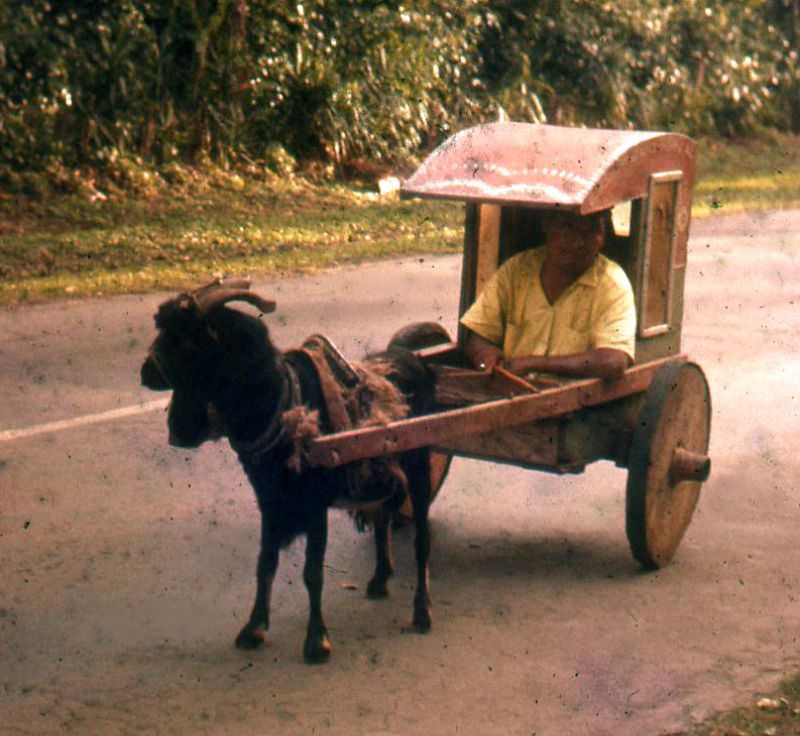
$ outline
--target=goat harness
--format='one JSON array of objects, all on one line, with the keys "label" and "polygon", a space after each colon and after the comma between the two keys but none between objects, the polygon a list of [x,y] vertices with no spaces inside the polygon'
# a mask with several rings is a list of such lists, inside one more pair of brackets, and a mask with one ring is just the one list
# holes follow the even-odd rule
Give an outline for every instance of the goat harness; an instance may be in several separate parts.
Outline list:
[{"label": "goat harness", "polygon": [[[289,366],[303,362],[316,375],[325,406],[327,421],[326,431],[335,433],[352,429],[370,422],[381,421],[375,414],[374,407],[382,397],[377,396],[383,386],[385,391],[396,392],[396,388],[382,376],[369,380],[363,368],[357,368],[350,364],[327,337],[316,334],[306,339],[301,348],[287,352],[286,361]],[[356,505],[381,500],[407,491],[407,479],[395,456],[384,456],[347,464],[341,469],[345,473],[348,500]],[[296,436],[295,441],[300,443],[299,454],[290,465],[294,464],[296,471],[308,460],[308,454],[302,446],[303,440]],[[403,401],[402,408],[398,404],[396,419],[406,414],[407,408]],[[303,439],[312,439],[319,434],[318,426]],[[286,429],[287,413],[283,413],[284,433]]]},{"label": "goat harness", "polygon": [[262,458],[276,448],[280,442],[284,440],[286,434],[283,419],[284,413],[302,402],[300,383],[296,371],[284,362],[280,366],[283,377],[281,393],[275,410],[267,427],[258,437],[250,441],[234,440],[229,435],[229,440],[233,448],[242,459],[254,464],[258,463]]}]

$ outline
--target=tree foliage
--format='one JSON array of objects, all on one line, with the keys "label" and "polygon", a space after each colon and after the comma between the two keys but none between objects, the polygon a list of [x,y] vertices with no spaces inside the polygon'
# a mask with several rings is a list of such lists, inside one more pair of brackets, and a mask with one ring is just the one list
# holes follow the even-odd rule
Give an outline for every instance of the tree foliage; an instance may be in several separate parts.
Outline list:
[{"label": "tree foliage", "polygon": [[262,160],[278,144],[293,157],[341,163],[354,159],[400,160],[428,149],[453,130],[476,121],[495,119],[501,107],[512,119],[621,127],[668,128],[693,134],[746,135],[761,127],[800,130],[800,76],[797,53],[799,0],[616,0],[415,0],[22,0],[7,0],[0,4],[0,168],[23,170],[87,165],[113,167],[120,160],[159,164],[175,160]]}]

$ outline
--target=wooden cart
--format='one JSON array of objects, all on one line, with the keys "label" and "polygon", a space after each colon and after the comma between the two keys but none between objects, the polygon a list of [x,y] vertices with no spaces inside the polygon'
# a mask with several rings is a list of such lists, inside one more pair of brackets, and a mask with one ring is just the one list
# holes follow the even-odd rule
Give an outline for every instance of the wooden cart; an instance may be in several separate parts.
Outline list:
[{"label": "wooden cart", "polygon": [[440,411],[385,426],[351,431],[319,438],[311,449],[315,462],[325,467],[426,445],[433,447],[432,481],[435,494],[443,483],[452,456],[461,455],[558,473],[580,473],[592,461],[606,459],[627,468],[626,530],[633,556],[646,567],[661,567],[671,560],[691,519],[710,466],[708,451],[711,411],[709,389],[702,369],[681,352],[681,330],[695,152],[694,142],[684,136],[668,133],[585,129],[518,123],[495,123],[464,130],[440,145],[402,186],[402,196],[464,200],[465,234],[459,317],[469,307],[495,269],[513,253],[539,244],[541,211],[556,208],[584,214],[614,208],[614,227],[603,252],[622,266],[633,285],[638,320],[635,363],[619,381],[581,380],[525,386],[512,376],[469,371],[463,356],[464,330],[460,329],[456,340],[430,346],[431,333],[424,324],[405,326],[395,339],[411,347],[440,374]]}]

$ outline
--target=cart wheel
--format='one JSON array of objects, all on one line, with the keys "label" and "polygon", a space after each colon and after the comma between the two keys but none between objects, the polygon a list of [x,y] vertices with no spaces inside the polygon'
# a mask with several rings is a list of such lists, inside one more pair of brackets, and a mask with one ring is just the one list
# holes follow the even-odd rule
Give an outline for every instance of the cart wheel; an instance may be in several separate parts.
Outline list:
[{"label": "cart wheel", "polygon": [[[388,348],[400,347],[410,350],[416,350],[450,342],[452,338],[443,326],[435,322],[419,322],[410,324],[398,330],[389,341]],[[430,456],[431,502],[435,499],[445,479],[449,469],[452,457],[449,453],[431,451]],[[410,498],[407,498],[397,513],[397,521],[401,524],[413,519],[413,511]]]},{"label": "cart wheel", "polygon": [[390,339],[387,348],[400,347],[409,350],[417,350],[451,342],[451,337],[445,328],[437,322],[417,322],[408,325],[397,330]]},{"label": "cart wheel", "polygon": [[707,454],[710,434],[711,402],[707,381],[700,367],[693,363],[670,363],[659,370],[648,388],[633,436],[629,459],[626,498],[626,532],[633,555],[646,568],[661,568],[671,561],[690,522],[699,497],[700,489],[710,472],[710,460]]},{"label": "cart wheel", "polygon": [[[452,454],[436,451],[430,451],[430,460],[431,498],[431,504],[432,504],[444,482],[448,472],[452,458]],[[394,523],[396,527],[401,527],[413,520],[413,508],[410,496],[407,496],[400,508],[395,512]]]}]

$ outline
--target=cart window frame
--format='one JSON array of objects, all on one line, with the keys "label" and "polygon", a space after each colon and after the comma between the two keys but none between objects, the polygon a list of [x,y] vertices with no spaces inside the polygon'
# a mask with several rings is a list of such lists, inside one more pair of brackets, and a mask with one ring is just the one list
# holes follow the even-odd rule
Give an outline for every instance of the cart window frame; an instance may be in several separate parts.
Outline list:
[{"label": "cart window frame", "polygon": [[648,194],[643,221],[644,230],[643,237],[644,249],[642,261],[641,288],[638,313],[638,333],[641,338],[650,338],[665,334],[671,329],[674,297],[674,278],[676,246],[678,232],[677,212],[683,180],[683,170],[672,170],[652,174],[649,179]]}]

